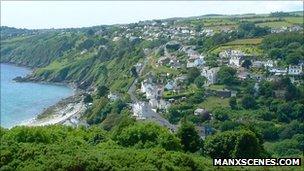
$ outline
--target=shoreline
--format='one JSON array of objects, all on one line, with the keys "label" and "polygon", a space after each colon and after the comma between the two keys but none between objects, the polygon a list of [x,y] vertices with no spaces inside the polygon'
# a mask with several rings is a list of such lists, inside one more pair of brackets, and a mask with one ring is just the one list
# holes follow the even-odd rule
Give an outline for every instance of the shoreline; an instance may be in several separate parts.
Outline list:
[{"label": "shoreline", "polygon": [[84,114],[87,109],[88,106],[83,102],[83,95],[86,93],[78,93],[63,99],[58,102],[57,103],[46,108],[41,112],[33,118],[30,119],[20,123],[14,126],[43,126],[59,124],[63,124],[72,123],[74,126],[79,124],[80,123],[81,123],[85,125],[87,124],[85,122],[81,120],[81,116]]},{"label": "shoreline", "polygon": [[[13,79],[13,81],[23,83],[21,82],[28,83],[47,84],[51,85],[64,86],[68,87],[72,89],[72,95],[65,98],[52,105],[47,107],[40,112],[33,118],[24,121],[11,127],[20,126],[42,126],[58,124],[63,124],[68,121],[73,124],[73,123],[77,124],[81,122],[80,118],[87,108],[87,105],[83,103],[83,95],[89,92],[88,91],[78,88],[75,83],[59,82],[42,81],[34,80],[30,80],[26,78],[34,72],[35,68],[33,67],[26,66],[22,64],[17,64],[10,62],[1,62],[1,64],[11,65],[19,67],[23,67],[27,69],[31,70],[30,73],[25,76],[21,77],[17,77]],[[86,124],[85,122],[81,124]]]},{"label": "shoreline", "polygon": [[[18,125],[29,126],[44,126],[58,124],[65,124],[72,123],[72,125],[77,125],[81,122],[83,122],[79,119],[81,118],[82,114],[84,114],[87,108],[86,104],[83,101],[83,94],[75,94],[77,95],[70,96],[47,108],[42,112],[35,117],[23,123],[22,123]],[[38,118],[41,117],[43,118]]]}]

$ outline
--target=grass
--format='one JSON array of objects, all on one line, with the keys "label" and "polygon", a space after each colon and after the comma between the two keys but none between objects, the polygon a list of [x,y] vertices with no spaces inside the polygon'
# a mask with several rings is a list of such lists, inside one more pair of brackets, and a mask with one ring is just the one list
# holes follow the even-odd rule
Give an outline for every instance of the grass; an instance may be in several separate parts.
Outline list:
[{"label": "grass", "polygon": [[250,39],[239,39],[223,44],[225,45],[229,45],[227,46],[232,45],[257,45],[261,43],[262,39],[263,38],[252,38]]},{"label": "grass", "polygon": [[257,24],[258,26],[265,27],[277,28],[286,27],[292,26],[292,24],[285,21],[279,21],[277,22],[269,22],[261,23]]},{"label": "grass", "polygon": [[288,17],[284,18],[288,23],[297,24],[303,24],[303,17]]},{"label": "grass", "polygon": [[257,46],[259,45],[248,45],[250,44],[244,45],[239,45],[235,44],[233,45],[222,45],[215,49],[210,52],[216,54],[217,54],[228,49],[239,50],[243,51],[245,53],[250,54],[256,56],[262,56],[263,52],[264,51]]},{"label": "grass", "polygon": [[210,90],[223,90],[225,87],[225,85],[211,85],[207,88]]},{"label": "grass", "polygon": [[205,101],[198,105],[198,107],[200,107],[206,109],[210,111],[214,110],[215,108],[224,107],[228,107],[229,105],[229,100],[228,98],[224,98],[224,99],[218,97],[212,96],[208,97],[207,98]]},{"label": "grass", "polygon": [[280,18],[274,17],[256,17],[252,18],[249,18],[241,19],[241,21],[245,21],[254,22],[261,21],[266,22],[267,20],[270,21],[268,20],[273,20],[273,21],[278,19]]}]

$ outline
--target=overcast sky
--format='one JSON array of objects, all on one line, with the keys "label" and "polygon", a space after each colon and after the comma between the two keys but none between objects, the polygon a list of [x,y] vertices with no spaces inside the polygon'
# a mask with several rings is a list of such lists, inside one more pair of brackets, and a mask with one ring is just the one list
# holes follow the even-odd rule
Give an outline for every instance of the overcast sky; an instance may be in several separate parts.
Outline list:
[{"label": "overcast sky", "polygon": [[62,2],[56,1],[40,1],[36,2],[22,1],[21,2],[15,1],[11,2],[7,1],[1,1],[1,26],[10,26],[20,28],[32,28],[30,29],[53,28],[82,27],[106,24],[115,24],[128,23],[151,19],[161,19],[173,17],[178,17],[197,16],[207,14],[231,14],[254,13],[267,13],[277,11],[299,11],[303,10],[303,1],[298,1],[232,1],[228,2],[218,1],[168,1],[164,2],[158,1],[148,1],[144,2],[140,1],[126,1],[128,2],[110,1],[66,1]]}]

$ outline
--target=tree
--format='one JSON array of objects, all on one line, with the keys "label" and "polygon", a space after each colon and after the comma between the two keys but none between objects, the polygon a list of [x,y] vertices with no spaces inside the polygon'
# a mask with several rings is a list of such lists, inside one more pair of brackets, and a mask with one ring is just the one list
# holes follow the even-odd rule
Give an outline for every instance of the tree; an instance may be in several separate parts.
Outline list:
[{"label": "tree", "polygon": [[247,59],[246,58],[242,64],[242,68],[243,67],[247,69],[249,69],[249,68],[252,64],[251,60]]},{"label": "tree", "polygon": [[205,98],[205,96],[204,89],[201,89],[199,90],[192,95],[189,100],[190,100],[191,103],[193,103],[197,104],[202,102]]},{"label": "tree", "polygon": [[177,135],[181,140],[182,148],[184,151],[195,152],[199,150],[201,146],[201,141],[199,136],[196,130],[194,125],[185,121],[183,121],[181,126],[178,130]]},{"label": "tree", "polygon": [[254,98],[255,97],[253,97],[249,95],[245,95],[242,99],[241,101],[242,105],[245,109],[252,109],[256,107],[256,102]]},{"label": "tree", "polygon": [[87,94],[84,99],[84,101],[83,99],[84,103],[91,103],[93,100],[92,96],[89,94]]},{"label": "tree", "polygon": [[284,57],[282,55],[282,51],[281,50],[277,48],[272,48],[274,49],[269,50],[268,54],[270,58],[274,59],[278,59]]},{"label": "tree", "polygon": [[212,112],[214,115],[215,119],[219,120],[220,121],[224,121],[229,119],[229,117],[227,113],[230,112],[226,109],[228,108],[217,108]]},{"label": "tree", "polygon": [[212,136],[207,137],[204,147],[205,151],[205,153],[209,155],[213,158],[249,158],[262,157],[264,154],[264,150],[261,143],[253,132],[245,130],[241,130],[236,132],[234,131],[229,131],[218,133]]},{"label": "tree", "polygon": [[232,110],[233,109],[237,109],[237,101],[236,97],[231,97],[229,100],[229,104]]},{"label": "tree", "polygon": [[206,78],[202,76],[199,76],[195,78],[194,82],[197,87],[200,88],[205,84]]},{"label": "tree", "polygon": [[136,70],[136,67],[133,66],[131,69],[131,73],[133,77],[138,77],[138,74]]},{"label": "tree", "polygon": [[181,112],[179,112],[176,108],[172,107],[171,106],[168,110],[167,115],[166,113],[166,118],[168,119],[170,123],[176,124],[182,117],[183,116]]},{"label": "tree", "polygon": [[236,83],[236,70],[230,67],[226,66],[222,67],[221,67],[218,73],[218,78],[220,83],[228,85],[234,85],[232,84]]},{"label": "tree", "polygon": [[104,85],[100,86],[97,88],[97,95],[103,97],[107,95],[108,95],[109,91],[108,87],[107,87]]},{"label": "tree", "polygon": [[87,35],[91,36],[94,35],[94,31],[91,29],[90,28],[87,32]]},{"label": "tree", "polygon": [[[154,123],[134,123],[134,124],[123,129],[120,135],[116,135],[116,138],[119,144],[125,147],[129,147],[133,146],[139,148],[147,148],[159,146],[164,148],[168,150],[179,150],[180,148],[180,140],[166,129]],[[167,143],[171,143],[170,145]]]},{"label": "tree", "polygon": [[298,53],[295,52],[291,53],[287,55],[285,60],[287,64],[292,65],[297,65],[299,62],[301,55],[302,57],[301,53]]},{"label": "tree", "polygon": [[199,74],[201,74],[199,69],[194,67],[195,68],[190,68],[187,74],[188,78],[188,82],[191,83],[193,83],[195,79],[199,76],[201,75]]},{"label": "tree", "polygon": [[260,157],[260,150],[261,144],[259,144],[259,141],[256,136],[253,132],[243,130],[239,132],[237,137],[236,142],[233,153],[233,157],[238,158],[251,158]]},{"label": "tree", "polygon": [[272,97],[274,93],[274,91],[273,93],[274,88],[273,84],[271,82],[263,81],[265,82],[261,82],[259,85],[259,94],[264,96],[267,97]]}]

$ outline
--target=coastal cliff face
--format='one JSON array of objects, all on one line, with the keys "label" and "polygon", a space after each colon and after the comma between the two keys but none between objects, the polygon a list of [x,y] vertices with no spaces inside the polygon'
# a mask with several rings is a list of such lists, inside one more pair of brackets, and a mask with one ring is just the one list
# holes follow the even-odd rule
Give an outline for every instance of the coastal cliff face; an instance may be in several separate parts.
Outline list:
[{"label": "coastal cliff face", "polygon": [[125,91],[134,79],[130,73],[131,68],[144,56],[143,50],[144,42],[138,41],[135,42],[128,39],[121,39],[118,41],[112,41],[110,30],[108,33],[108,39],[101,35],[93,35],[89,33],[91,30],[77,31],[73,30],[69,31],[54,30],[56,31],[49,31],[39,32],[33,35],[23,35],[1,40],[1,62],[15,64],[34,68],[34,72],[30,75],[24,78],[16,78],[17,81],[38,81],[57,82],[72,83],[81,89],[86,89],[98,86],[102,84],[107,86],[114,90]]}]

